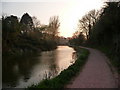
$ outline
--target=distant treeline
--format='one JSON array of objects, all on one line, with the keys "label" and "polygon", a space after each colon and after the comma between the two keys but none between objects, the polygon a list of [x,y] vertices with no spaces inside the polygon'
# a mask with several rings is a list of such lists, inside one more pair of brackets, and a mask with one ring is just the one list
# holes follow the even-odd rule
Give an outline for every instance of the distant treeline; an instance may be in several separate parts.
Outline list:
[{"label": "distant treeline", "polygon": [[115,66],[118,67],[119,72],[120,70],[120,2],[106,2],[102,9],[98,11],[94,10],[93,10],[89,12],[79,20],[79,24],[78,26],[79,30],[78,31],[74,33],[74,35],[70,41],[71,44],[84,45],[91,47],[101,48],[113,61],[111,62],[115,63]]},{"label": "distant treeline", "polygon": [[59,18],[58,16],[54,16],[50,18],[49,23],[48,25],[44,25],[40,24],[40,22],[36,17],[32,17],[27,13],[25,13],[19,20],[17,16],[10,15],[12,16],[2,16],[2,48],[2,54],[5,55],[9,54],[11,55],[18,54],[22,54],[28,52],[35,52],[49,50],[55,49],[57,47],[58,35],[58,30],[60,25]]}]

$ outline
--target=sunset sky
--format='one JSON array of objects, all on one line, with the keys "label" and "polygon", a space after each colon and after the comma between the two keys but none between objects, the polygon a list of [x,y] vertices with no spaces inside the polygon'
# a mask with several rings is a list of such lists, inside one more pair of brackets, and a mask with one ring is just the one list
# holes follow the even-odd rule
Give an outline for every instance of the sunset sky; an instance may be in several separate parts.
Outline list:
[{"label": "sunset sky", "polygon": [[59,31],[61,36],[68,37],[72,36],[72,35],[77,29],[78,20],[89,11],[93,9],[100,9],[103,5],[104,0],[43,0],[45,1],[41,0],[2,0],[2,14],[11,15],[17,15],[20,19],[22,15],[27,12],[31,17],[34,16],[35,16],[40,20],[41,24],[48,24],[50,16],[59,16],[59,18],[61,25]]}]

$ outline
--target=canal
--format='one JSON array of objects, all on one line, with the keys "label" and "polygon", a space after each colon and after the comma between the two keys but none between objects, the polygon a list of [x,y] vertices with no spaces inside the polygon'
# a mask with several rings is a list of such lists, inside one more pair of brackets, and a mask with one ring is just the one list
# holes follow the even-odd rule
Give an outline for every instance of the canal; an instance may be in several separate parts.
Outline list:
[{"label": "canal", "polygon": [[2,70],[2,83],[3,88],[7,88],[11,87],[18,88],[24,88],[30,86],[34,84],[36,84],[44,79],[48,78],[52,78],[56,76],[62,71],[70,66],[75,61],[72,58],[72,54],[74,51],[74,49],[70,47],[66,46],[58,46],[57,49],[56,49],[52,51],[45,51],[40,53],[29,55],[25,55],[18,58],[8,58],[8,59],[3,61]]}]

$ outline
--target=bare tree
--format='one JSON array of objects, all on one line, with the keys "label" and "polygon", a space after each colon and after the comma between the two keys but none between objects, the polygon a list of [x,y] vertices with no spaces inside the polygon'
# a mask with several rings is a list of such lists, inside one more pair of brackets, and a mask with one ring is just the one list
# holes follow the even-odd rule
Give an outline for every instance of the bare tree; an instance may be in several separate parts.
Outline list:
[{"label": "bare tree", "polygon": [[54,17],[50,17],[49,24],[49,28],[48,29],[49,35],[50,33],[53,37],[54,39],[55,37],[56,36],[58,35],[58,31],[60,26],[59,17],[57,16],[52,16]]},{"label": "bare tree", "polygon": [[40,22],[35,15],[34,17],[33,15],[32,20],[33,18],[34,27],[36,28],[41,26]]},{"label": "bare tree", "polygon": [[95,10],[91,10],[90,13],[89,11],[87,15],[86,13],[85,17],[84,15],[80,21],[79,19],[79,23],[78,26],[79,30],[85,33],[86,35],[86,37],[88,40],[91,34],[91,31],[92,27],[95,23],[97,20],[99,16],[99,12]]}]

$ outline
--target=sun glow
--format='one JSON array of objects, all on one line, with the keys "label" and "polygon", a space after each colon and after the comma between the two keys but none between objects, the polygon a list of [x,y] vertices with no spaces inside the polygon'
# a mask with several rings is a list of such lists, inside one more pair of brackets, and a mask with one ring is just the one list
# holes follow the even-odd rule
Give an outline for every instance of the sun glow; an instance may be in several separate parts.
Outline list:
[{"label": "sun glow", "polygon": [[68,4],[67,8],[64,9],[64,14],[63,12],[60,16],[62,20],[61,20],[60,35],[66,37],[71,37],[76,30],[77,30],[78,20],[89,11],[93,9],[100,9],[100,8],[103,4],[104,3],[100,0],[71,0]]},{"label": "sun glow", "polygon": [[[103,4],[104,0],[54,0],[51,2],[49,2],[53,0],[43,0],[42,2],[34,2],[37,0],[29,0],[29,2],[20,2],[21,0],[16,0],[17,1],[15,2],[4,2],[2,5],[3,12],[8,14],[11,15],[11,14],[14,15],[19,16],[17,17],[21,18],[23,14],[24,13],[26,12],[30,14],[30,16],[36,16],[41,23],[46,25],[49,24],[49,18],[52,16],[59,16],[59,19],[61,24],[59,30],[60,33],[58,34],[61,36],[67,37],[71,37],[76,30],[77,30],[78,20],[82,18],[82,16],[86,14],[89,11],[93,9],[99,9]],[[9,0],[11,1],[15,1],[15,0]],[[32,2],[30,4],[30,1],[34,1]],[[3,0],[6,1],[8,0]],[[42,0],[38,0],[40,1]],[[19,1],[19,3],[17,2]]]}]

